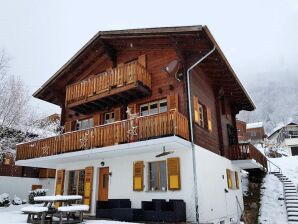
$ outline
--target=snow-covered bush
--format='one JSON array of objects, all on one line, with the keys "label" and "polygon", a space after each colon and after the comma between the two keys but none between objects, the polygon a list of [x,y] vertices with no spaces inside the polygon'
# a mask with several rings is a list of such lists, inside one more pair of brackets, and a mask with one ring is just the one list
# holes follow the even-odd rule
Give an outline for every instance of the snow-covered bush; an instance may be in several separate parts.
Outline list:
[{"label": "snow-covered bush", "polygon": [[21,205],[22,204],[22,200],[18,197],[16,195],[12,201],[12,204],[15,205]]},{"label": "snow-covered bush", "polygon": [[37,190],[30,191],[28,197],[28,203],[31,204],[35,204],[36,202],[34,201],[34,197],[41,196],[46,196],[46,191],[47,193],[48,189],[35,189]]},{"label": "snow-covered bush", "polygon": [[9,196],[7,193],[4,193],[0,195],[0,207],[8,207],[10,205],[10,201]]}]

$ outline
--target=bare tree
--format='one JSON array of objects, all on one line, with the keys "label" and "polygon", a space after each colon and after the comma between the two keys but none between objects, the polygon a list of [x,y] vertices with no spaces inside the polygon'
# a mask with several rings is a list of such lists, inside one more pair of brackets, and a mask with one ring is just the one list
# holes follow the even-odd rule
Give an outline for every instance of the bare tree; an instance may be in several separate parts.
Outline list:
[{"label": "bare tree", "polygon": [[27,90],[23,82],[20,78],[13,75],[9,74],[8,64],[9,60],[4,51],[0,52],[0,126],[9,128],[14,127],[22,122],[26,117],[28,113],[29,101],[30,98]]}]

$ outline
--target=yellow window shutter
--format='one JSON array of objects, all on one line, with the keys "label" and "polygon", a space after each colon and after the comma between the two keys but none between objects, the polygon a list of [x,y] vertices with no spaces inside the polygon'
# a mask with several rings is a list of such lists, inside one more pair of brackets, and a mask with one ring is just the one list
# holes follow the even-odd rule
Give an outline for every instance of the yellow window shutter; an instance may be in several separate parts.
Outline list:
[{"label": "yellow window shutter", "polygon": [[211,108],[207,107],[207,123],[209,132],[212,132],[212,117]]},{"label": "yellow window shutter", "polygon": [[168,111],[178,111],[178,94],[171,94],[173,95],[168,95],[167,97],[167,101]]},{"label": "yellow window shutter", "polygon": [[235,171],[235,176],[236,188],[239,189],[240,187],[240,185],[238,173],[239,172]]},{"label": "yellow window shutter", "polygon": [[143,191],[144,175],[144,162],[142,161],[135,161],[133,165],[133,190],[136,191]]},{"label": "yellow window shutter", "polygon": [[85,170],[84,188],[84,204],[89,206],[91,205],[92,193],[93,177],[93,170],[94,170],[92,166],[88,167],[86,167]]},{"label": "yellow window shutter", "polygon": [[193,97],[193,101],[194,115],[194,119],[195,123],[199,123],[199,110],[198,97],[194,96]]},{"label": "yellow window shutter", "polygon": [[120,121],[121,119],[121,108],[119,107],[117,108],[115,108],[114,111],[115,121]]},{"label": "yellow window shutter", "polygon": [[145,69],[146,67],[146,55],[144,54],[138,57],[138,63],[141,64]]},{"label": "yellow window shutter", "polygon": [[229,169],[226,170],[227,176],[227,180],[228,188],[231,189],[232,189],[232,181],[231,170]]},{"label": "yellow window shutter", "polygon": [[66,132],[70,132],[72,129],[72,122],[70,121],[66,121],[64,125],[64,130],[65,134]]},{"label": "yellow window shutter", "polygon": [[[65,170],[57,170],[56,180],[55,195],[63,195],[64,188],[64,184]],[[62,204],[58,202],[54,204],[56,205],[54,206],[58,207]]]},{"label": "yellow window shutter", "polygon": [[94,126],[97,126],[101,124],[101,114],[96,114],[93,116]]},{"label": "yellow window shutter", "polygon": [[180,171],[180,161],[179,157],[174,157],[176,158],[168,158],[167,161],[168,180],[168,189],[171,190],[180,190],[181,188]]}]

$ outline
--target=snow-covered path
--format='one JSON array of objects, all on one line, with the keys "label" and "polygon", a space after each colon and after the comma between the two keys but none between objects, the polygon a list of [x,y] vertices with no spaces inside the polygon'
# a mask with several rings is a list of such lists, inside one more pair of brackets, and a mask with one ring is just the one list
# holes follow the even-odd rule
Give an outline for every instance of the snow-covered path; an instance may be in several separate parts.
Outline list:
[{"label": "snow-covered path", "polygon": [[[0,224],[26,224],[27,216],[28,215],[22,214],[21,209],[21,208],[29,205],[20,205],[16,206],[12,205],[10,207],[4,208],[0,207]],[[125,224],[125,222],[110,221],[100,220],[88,220],[83,223],[88,224],[118,224],[120,223]]]},{"label": "snow-covered path", "polygon": [[265,178],[264,177],[264,182],[261,189],[261,205],[259,213],[259,223],[262,224],[286,224],[287,222],[287,216],[285,204],[283,198],[283,189],[282,184],[277,177],[276,177],[272,174],[267,174]]}]

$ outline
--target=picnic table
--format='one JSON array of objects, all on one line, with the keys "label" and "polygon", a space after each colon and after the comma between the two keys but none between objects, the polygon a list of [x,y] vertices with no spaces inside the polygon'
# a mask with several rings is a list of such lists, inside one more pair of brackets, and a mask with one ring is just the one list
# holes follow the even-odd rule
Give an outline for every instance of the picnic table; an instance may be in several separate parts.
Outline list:
[{"label": "picnic table", "polygon": [[[86,205],[74,204],[82,201],[82,196],[78,195],[58,195],[56,196],[42,196],[34,197],[34,201],[44,203],[42,207],[29,206],[22,209],[24,213],[28,214],[27,223],[39,223],[43,224],[48,223],[53,223],[53,216],[56,215],[59,217],[59,223],[74,223],[79,223],[83,221],[83,212],[88,211],[90,207]],[[53,205],[58,202],[63,204],[56,209]],[[80,217],[76,218],[75,213],[79,212],[79,216]],[[64,222],[63,220],[63,216],[66,216],[67,220]]]}]

